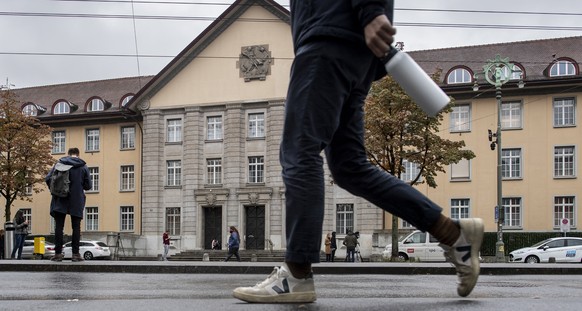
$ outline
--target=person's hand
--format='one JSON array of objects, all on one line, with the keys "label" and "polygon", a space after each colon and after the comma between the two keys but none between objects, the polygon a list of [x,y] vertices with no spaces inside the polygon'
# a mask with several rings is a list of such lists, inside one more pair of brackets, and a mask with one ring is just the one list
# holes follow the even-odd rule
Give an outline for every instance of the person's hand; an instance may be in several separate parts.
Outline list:
[{"label": "person's hand", "polygon": [[380,15],[375,18],[369,23],[365,27],[364,32],[366,43],[368,47],[373,53],[377,57],[381,58],[390,50],[390,46],[394,40],[393,36],[396,34],[396,30],[385,15]]}]

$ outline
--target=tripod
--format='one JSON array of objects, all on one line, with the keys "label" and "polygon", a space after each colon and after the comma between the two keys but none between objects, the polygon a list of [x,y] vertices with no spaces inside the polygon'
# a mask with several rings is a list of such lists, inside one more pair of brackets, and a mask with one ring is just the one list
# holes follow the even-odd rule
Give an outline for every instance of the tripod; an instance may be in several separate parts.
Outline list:
[{"label": "tripod", "polygon": [[125,256],[125,252],[122,240],[120,236],[120,233],[117,233],[115,249],[113,256],[114,261],[115,260],[119,260],[119,250],[121,249],[123,253],[123,256]]}]

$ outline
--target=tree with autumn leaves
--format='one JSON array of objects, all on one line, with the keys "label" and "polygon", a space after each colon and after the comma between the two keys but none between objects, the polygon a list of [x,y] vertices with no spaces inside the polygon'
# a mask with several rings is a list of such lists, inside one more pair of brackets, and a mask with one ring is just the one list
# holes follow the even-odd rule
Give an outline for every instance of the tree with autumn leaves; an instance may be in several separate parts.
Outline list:
[{"label": "tree with autumn leaves", "polygon": [[50,127],[42,124],[36,117],[23,115],[15,93],[9,90],[0,90],[0,193],[5,200],[5,221],[11,221],[11,207],[14,201],[18,199],[31,202],[32,198],[27,192],[39,193],[45,189],[44,178],[54,161],[51,155],[51,150]]},{"label": "tree with autumn leaves", "polygon": [[[417,167],[417,174],[407,181],[412,185],[425,183],[432,188],[437,188],[435,177],[440,173],[446,173],[445,168],[464,159],[470,160],[476,156],[472,151],[464,149],[465,145],[464,140],[452,141],[438,136],[445,115],[452,110],[453,101],[435,117],[428,117],[390,76],[385,77],[373,83],[365,104],[365,142],[369,159],[373,164],[400,179],[406,171],[406,162],[411,163]],[[396,260],[398,256],[398,218],[392,215],[392,260]],[[436,82],[440,76],[440,72],[433,74],[433,78]]]}]

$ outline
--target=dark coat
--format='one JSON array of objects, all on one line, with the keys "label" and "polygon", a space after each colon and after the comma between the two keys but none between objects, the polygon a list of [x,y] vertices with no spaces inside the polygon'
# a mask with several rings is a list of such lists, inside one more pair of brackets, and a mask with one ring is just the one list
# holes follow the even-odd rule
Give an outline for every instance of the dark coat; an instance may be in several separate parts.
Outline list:
[{"label": "dark coat", "polygon": [[[89,171],[85,161],[77,157],[66,156],[58,160],[59,162],[64,164],[74,166],[69,170],[70,190],[69,197],[63,198],[52,196],[50,208],[50,215],[53,216],[55,212],[83,218],[86,199],[84,190],[91,190],[91,184]],[[45,181],[49,186],[50,182],[50,179],[54,171],[54,166],[46,177]]]}]

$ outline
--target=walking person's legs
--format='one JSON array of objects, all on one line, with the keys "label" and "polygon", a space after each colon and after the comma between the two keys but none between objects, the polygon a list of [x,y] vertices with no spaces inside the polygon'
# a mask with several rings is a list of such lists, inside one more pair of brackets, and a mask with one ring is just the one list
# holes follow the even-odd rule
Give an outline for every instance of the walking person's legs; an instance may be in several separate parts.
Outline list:
[{"label": "walking person's legs", "polygon": [[71,216],[70,215],[72,227],[72,261],[74,262],[85,261],[80,253],[80,226],[82,219],[81,217]]},{"label": "walking person's legs", "polygon": [[55,223],[55,255],[50,259],[53,261],[62,261],[64,256],[62,252],[63,244],[63,233],[66,214],[55,212],[54,211],[53,216]]}]

